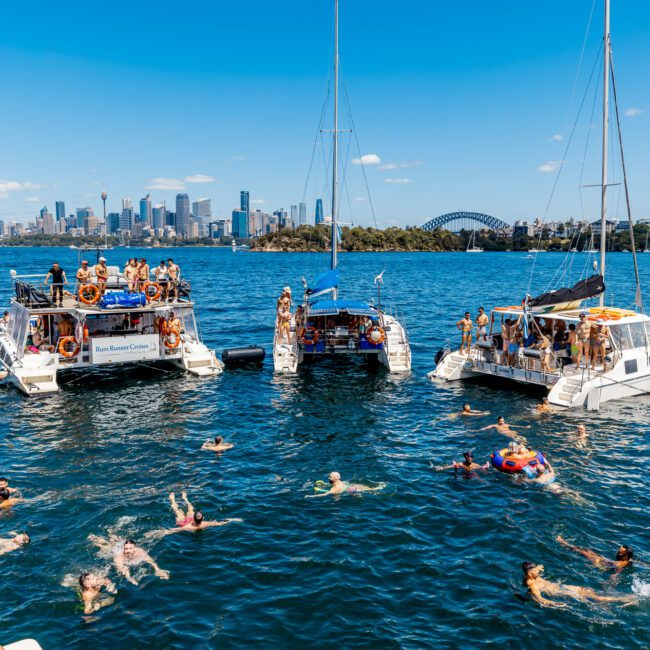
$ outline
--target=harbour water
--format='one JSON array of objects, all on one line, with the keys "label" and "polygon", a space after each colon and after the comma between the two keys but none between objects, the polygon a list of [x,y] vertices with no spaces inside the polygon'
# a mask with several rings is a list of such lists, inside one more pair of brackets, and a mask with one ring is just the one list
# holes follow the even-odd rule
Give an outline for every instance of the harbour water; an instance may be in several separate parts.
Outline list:
[{"label": "harbour water", "polygon": [[[26,549],[0,557],[0,644],[32,636],[46,648],[450,648],[498,643],[510,646],[629,648],[650,646],[650,481],[648,472],[650,397],[604,405],[600,413],[574,411],[536,417],[532,414],[539,395],[514,389],[505,392],[478,382],[438,387],[426,379],[436,352],[449,337],[457,344],[456,322],[467,309],[519,302],[526,291],[532,260],[521,253],[473,254],[341,254],[342,296],[373,298],[372,277],[385,269],[385,297],[403,310],[412,343],[413,371],[407,378],[333,361],[307,366],[295,377],[274,377],[269,357],[263,368],[227,371],[217,379],[201,380],[179,372],[144,368],[75,375],[57,396],[28,400],[11,387],[0,387],[0,470],[30,501],[0,514],[0,537],[12,530],[28,531],[33,541]],[[144,254],[152,264],[171,255],[192,282],[204,339],[213,348],[262,343],[270,354],[276,294],[287,283],[299,294],[301,277],[326,268],[326,255],[232,253],[229,249],[110,250],[108,262],[123,265],[127,256]],[[61,585],[66,576],[106,566],[86,537],[111,531],[142,543],[172,578],[145,577],[137,588],[119,580],[115,604],[84,620],[75,590]],[[492,472],[470,480],[432,469],[472,449],[478,462],[509,441],[494,431],[478,432],[502,414],[534,447],[549,454],[565,493],[518,483]],[[624,609],[575,603],[567,610],[543,609],[522,597],[520,563],[525,560],[544,563],[549,579],[642,596],[639,605]],[[181,533],[147,545],[145,532],[174,524],[167,493],[182,490],[211,518],[241,517],[245,521],[195,534]],[[56,258],[72,277],[76,266],[76,250],[0,249],[0,302],[9,305],[9,269],[43,273]],[[615,581],[553,541],[557,534],[612,557],[619,543],[630,545],[647,565],[628,569]],[[313,484],[335,469],[349,480],[388,485],[374,495],[308,499]],[[631,306],[634,293],[631,255],[611,254],[608,281],[618,305]],[[544,290],[564,254],[539,254],[531,293]],[[217,432],[236,445],[220,457],[199,447]],[[492,414],[485,418],[449,419],[465,402]],[[650,255],[640,255],[641,271],[650,302]],[[577,281],[589,256],[575,255],[573,281]],[[580,442],[572,431],[585,422],[590,437]]]}]

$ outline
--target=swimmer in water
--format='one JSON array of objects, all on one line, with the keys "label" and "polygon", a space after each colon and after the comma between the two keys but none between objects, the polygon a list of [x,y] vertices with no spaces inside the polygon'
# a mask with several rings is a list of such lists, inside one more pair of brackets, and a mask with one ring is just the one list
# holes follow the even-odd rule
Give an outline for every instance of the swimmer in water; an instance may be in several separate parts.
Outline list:
[{"label": "swimmer in water", "polygon": [[116,594],[116,587],[110,580],[89,572],[85,572],[80,575],[79,580],[80,593],[84,606],[84,614],[90,614],[110,605],[114,603],[114,598],[110,597],[99,597],[103,587],[107,593]]},{"label": "swimmer in water", "polygon": [[545,464],[538,463],[534,469],[527,465],[522,472],[528,481],[544,485],[549,485],[555,481],[556,477],[555,472],[550,463],[547,459]]},{"label": "swimmer in water", "polygon": [[541,414],[552,413],[553,409],[549,402],[548,397],[543,397],[542,402],[536,405],[536,412]]},{"label": "swimmer in water", "polygon": [[464,461],[461,463],[453,462],[453,464],[447,466],[435,467],[436,471],[442,471],[452,469],[454,469],[455,472],[460,469],[469,474],[477,470],[487,470],[490,466],[489,461],[482,465],[474,462],[473,457],[473,453],[470,451],[463,452]]},{"label": "swimmer in water", "polygon": [[[511,425],[505,422],[505,420],[501,415],[497,420],[496,424],[489,425],[478,430],[480,431],[484,431],[492,429],[496,429],[500,433],[509,437],[513,439],[521,438],[522,440],[526,440],[518,432],[511,429]],[[520,428],[531,428],[528,426],[524,427],[520,425]]]},{"label": "swimmer in water", "polygon": [[208,450],[218,452],[222,452],[227,450],[233,448],[234,444],[225,442],[221,436],[216,436],[213,442],[208,441],[203,444],[201,448],[203,450]]},{"label": "swimmer in water", "polygon": [[24,501],[24,499],[11,496],[12,492],[7,488],[0,488],[0,509],[8,509],[19,503]]},{"label": "swimmer in water", "polygon": [[14,494],[19,492],[20,491],[16,488],[10,487],[8,483],[8,479],[4,477],[0,478],[0,490],[5,489],[11,494]]},{"label": "swimmer in water", "polygon": [[490,412],[486,411],[478,411],[472,410],[470,404],[464,404],[461,411],[456,414],[459,416],[483,416],[490,415]]},{"label": "swimmer in water", "polygon": [[543,606],[563,608],[569,606],[565,603],[556,601],[545,597],[544,595],[572,598],[579,601],[584,602],[620,603],[624,605],[636,604],[639,600],[633,595],[609,596],[601,594],[590,588],[564,584],[549,581],[543,578],[544,566],[529,562],[522,563],[523,579],[523,584],[527,589],[533,600]]},{"label": "swimmer in water", "polygon": [[608,559],[600,555],[589,549],[584,549],[573,545],[566,541],[562,536],[558,535],[555,540],[565,547],[583,556],[587,559],[595,566],[604,571],[612,571],[619,573],[625,568],[631,564],[634,558],[633,550],[629,547],[624,545],[619,546],[614,560]]},{"label": "swimmer in water", "polygon": [[14,537],[6,538],[0,538],[0,555],[4,555],[11,552],[18,550],[31,542],[30,537],[25,533],[17,533],[13,530],[10,534]]},{"label": "swimmer in water", "polygon": [[137,546],[133,540],[126,540],[122,545],[120,539],[112,535],[107,539],[99,537],[95,535],[89,535],[88,539],[96,545],[103,552],[110,552],[113,557],[113,562],[117,572],[133,585],[137,586],[138,582],[131,574],[130,567],[138,566],[144,564],[151,566],[156,576],[162,579],[169,579],[169,572],[161,569],[149,554],[143,549]]},{"label": "swimmer in water", "polygon": [[372,487],[361,484],[352,483],[348,483],[341,480],[341,476],[339,472],[330,472],[328,479],[331,487],[327,491],[316,494],[306,495],[305,498],[312,498],[323,497],[331,495],[339,495],[345,493],[352,494],[356,494],[364,492],[373,492],[381,490],[386,485],[382,484],[376,487]]}]

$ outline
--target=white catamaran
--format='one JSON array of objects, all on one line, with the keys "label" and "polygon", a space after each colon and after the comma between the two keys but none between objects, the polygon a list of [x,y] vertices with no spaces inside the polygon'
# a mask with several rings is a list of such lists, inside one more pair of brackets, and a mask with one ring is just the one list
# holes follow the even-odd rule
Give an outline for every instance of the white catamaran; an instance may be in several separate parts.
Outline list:
[{"label": "white catamaran", "polygon": [[[448,381],[482,377],[494,377],[546,388],[551,404],[567,407],[585,406],[590,410],[597,410],[600,404],[612,400],[635,397],[650,392],[650,318],[644,314],[635,249],[627,181],[616,98],[616,87],[611,65],[611,51],[609,21],[609,0],[605,1],[604,63],[601,185],[600,274],[584,280],[573,287],[549,292],[535,298],[525,297],[521,304],[494,308],[491,313],[489,332],[478,340],[468,354],[466,348],[462,351],[440,350],[436,358],[437,368],[428,375],[433,379]],[[604,298],[607,242],[607,164],[610,74],[616,109],[616,120],[637,288],[636,305],[641,312],[615,307],[606,307]],[[589,308],[584,305],[584,300],[599,296],[599,306]],[[588,247],[593,250],[593,238]]]},{"label": "white catamaran", "polygon": [[283,328],[280,318],[276,327],[273,346],[274,368],[278,373],[294,373],[305,360],[342,355],[354,355],[364,357],[369,360],[378,360],[392,372],[403,373],[411,370],[411,352],[406,330],[395,313],[388,313],[381,304],[381,290],[383,272],[374,279],[377,292],[377,304],[338,297],[339,271],[337,267],[338,227],[338,152],[339,138],[338,109],[339,74],[338,33],[338,0],[334,0],[334,102],[333,131],[331,259],[330,269],[317,277],[309,288],[303,280],[304,292],[302,303]]},{"label": "white catamaran", "polygon": [[106,266],[107,278],[105,283],[99,284],[95,269],[91,266],[91,281],[84,285],[75,284],[73,292],[62,290],[63,297],[58,304],[42,289],[45,275],[20,275],[11,270],[15,294],[12,299],[8,323],[0,328],[0,364],[7,379],[28,395],[45,395],[59,391],[58,376],[64,372],[113,365],[171,363],[197,376],[214,376],[222,372],[222,366],[213,352],[202,343],[196,320],[188,282],[180,281],[176,288],[175,303],[164,300],[168,286],[149,281],[135,291],[128,291],[128,281],[117,267]]}]

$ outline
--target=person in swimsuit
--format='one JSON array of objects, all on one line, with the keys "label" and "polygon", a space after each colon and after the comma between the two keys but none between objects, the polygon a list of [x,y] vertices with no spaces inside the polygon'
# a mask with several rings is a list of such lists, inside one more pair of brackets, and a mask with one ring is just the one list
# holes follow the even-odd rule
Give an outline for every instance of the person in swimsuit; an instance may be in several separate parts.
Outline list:
[{"label": "person in swimsuit", "polygon": [[588,363],[590,352],[590,339],[591,325],[586,317],[586,313],[582,312],[579,316],[579,322],[576,328],[578,350],[576,360],[576,364],[579,368],[581,361],[583,354],[585,358],[585,363]]},{"label": "person in swimsuit", "polygon": [[341,476],[339,472],[331,472],[329,475],[328,480],[330,484],[330,489],[326,491],[315,494],[306,495],[306,498],[314,498],[332,495],[339,495],[344,493],[355,494],[365,492],[373,492],[381,490],[386,486],[382,484],[376,487],[372,487],[361,484],[353,483],[349,483],[342,481]]},{"label": "person in swimsuit", "polygon": [[629,605],[638,602],[637,598],[633,595],[608,596],[601,594],[590,588],[564,584],[549,581],[543,578],[544,566],[540,564],[538,565],[532,562],[523,562],[522,567],[523,575],[523,584],[527,589],[533,600],[543,606],[552,607],[568,607],[566,603],[556,601],[545,597],[544,594],[560,597],[568,597],[583,602],[597,602],[618,603]]},{"label": "person in swimsuit", "polygon": [[579,351],[578,340],[576,329],[576,325],[573,323],[569,324],[568,341],[569,347],[572,363],[577,365],[577,360]]},{"label": "person in swimsuit", "polygon": [[156,576],[162,579],[168,579],[170,575],[168,571],[162,570],[148,553],[142,548],[137,546],[133,540],[129,539],[123,542],[118,538],[112,535],[107,539],[92,534],[87,537],[95,545],[104,553],[110,553],[116,570],[121,575],[130,583],[137,586],[139,582],[131,575],[130,567],[146,564],[152,567]]},{"label": "person in swimsuit", "polygon": [[478,470],[486,470],[490,468],[489,461],[482,465],[474,462],[473,457],[473,452],[469,451],[463,452],[464,461],[461,463],[454,461],[451,465],[435,467],[436,471],[441,471],[453,469],[456,474],[459,469],[468,475],[471,474]]},{"label": "person in swimsuit", "polygon": [[0,509],[8,509],[19,503],[25,500],[22,498],[16,497],[12,497],[9,489],[5,488],[0,488]]},{"label": "person in swimsuit", "polygon": [[164,260],[161,260],[160,265],[154,269],[154,277],[157,284],[159,284],[162,290],[161,293],[161,301],[167,301],[168,297],[169,286],[167,268]]},{"label": "person in swimsuit", "polygon": [[107,593],[116,594],[116,587],[110,580],[89,572],[85,572],[80,575],[78,580],[79,584],[80,596],[84,606],[84,614],[90,614],[97,611],[103,607],[113,604],[115,598],[109,597],[100,597],[102,587]]},{"label": "person in swimsuit", "polygon": [[[484,431],[492,429],[496,429],[500,433],[509,437],[516,441],[518,437],[525,442],[524,438],[517,432],[511,429],[510,424],[506,423],[504,418],[501,415],[497,420],[496,424],[489,425],[478,430],[480,431]],[[522,428],[531,428],[528,426],[526,427],[519,425],[521,429]]]},{"label": "person in swimsuit", "polygon": [[553,409],[550,404],[547,397],[543,397],[541,403],[537,404],[535,408],[536,408],[536,412],[541,414],[552,413]]},{"label": "person in swimsuit", "polygon": [[88,265],[88,261],[82,260],[81,265],[76,274],[76,279],[79,285],[79,286],[89,284],[91,283],[91,272]]},{"label": "person in swimsuit", "polygon": [[145,258],[141,258],[139,264],[137,265],[138,273],[138,281],[137,290],[141,291],[145,283],[150,280],[150,268],[147,263]]},{"label": "person in swimsuit", "polygon": [[208,441],[203,444],[201,448],[203,450],[208,450],[218,452],[222,452],[231,449],[234,445],[231,443],[224,442],[223,438],[220,436],[216,436],[213,442]]},{"label": "person in swimsuit", "polygon": [[540,352],[541,371],[547,373],[551,373],[550,361],[552,352],[552,346],[550,340],[545,333],[541,333],[539,340],[535,346]]},{"label": "person in swimsuit", "polygon": [[94,268],[95,275],[97,279],[97,285],[100,291],[100,295],[103,296],[105,292],[107,282],[109,277],[109,273],[108,268],[106,264],[106,258],[100,257],[98,261]]},{"label": "person in swimsuit", "polygon": [[483,416],[490,415],[490,412],[486,411],[478,411],[472,410],[470,404],[464,404],[462,410],[454,415],[457,416]]},{"label": "person in swimsuit", "polygon": [[566,541],[562,536],[558,535],[555,540],[565,547],[583,556],[599,569],[606,571],[614,571],[618,573],[631,564],[634,558],[633,550],[629,546],[621,545],[618,549],[614,560],[611,560],[589,549],[586,549],[575,546]]},{"label": "person in swimsuit", "polygon": [[14,537],[6,538],[0,538],[0,555],[4,555],[11,552],[18,550],[31,542],[30,537],[25,533],[17,533],[13,530],[10,534]]},{"label": "person in swimsuit", "polygon": [[282,304],[281,305],[278,311],[278,330],[280,341],[285,340],[288,345],[291,341],[291,318],[292,316],[289,307],[289,302],[287,298],[287,302]]},{"label": "person in swimsuit", "polygon": [[545,464],[538,463],[534,469],[528,465],[523,468],[522,473],[527,481],[545,485],[549,485],[555,481],[556,477],[555,472],[547,459]]},{"label": "person in swimsuit", "polygon": [[477,327],[476,332],[476,336],[477,340],[481,339],[486,342],[487,338],[487,326],[489,322],[489,319],[482,306],[478,309],[478,315],[475,322]]},{"label": "person in swimsuit", "polygon": [[180,270],[179,266],[174,263],[173,259],[169,258],[167,262],[167,271],[169,280],[168,285],[168,295],[171,299],[171,293],[174,292],[174,302],[176,302],[178,297],[178,283],[180,279]]},{"label": "person in swimsuit", "polygon": [[466,354],[470,354],[471,348],[472,332],[473,324],[471,318],[470,312],[466,312],[463,319],[459,320],[456,324],[457,328],[462,332],[462,336],[460,350],[461,354],[463,351],[463,347],[466,346]]},{"label": "person in swimsuit", "polygon": [[610,332],[607,326],[603,324],[598,324],[594,336],[593,349],[593,353],[591,365],[591,369],[594,369],[600,357],[602,361],[604,373],[607,369],[606,362],[606,344],[609,338]]},{"label": "person in swimsuit", "polygon": [[0,479],[0,490],[7,490],[10,494],[14,494],[19,492],[19,489],[17,488],[10,487],[8,483],[8,479],[4,477],[3,477],[1,478]]},{"label": "person in swimsuit", "polygon": [[510,333],[511,319],[507,318],[502,322],[501,328],[502,334],[502,349],[503,353],[502,357],[503,361],[503,365],[508,365],[508,353],[510,341]]},{"label": "person in swimsuit", "polygon": [[127,282],[127,289],[129,293],[135,292],[138,279],[138,271],[136,259],[132,258],[125,267],[123,275]]}]

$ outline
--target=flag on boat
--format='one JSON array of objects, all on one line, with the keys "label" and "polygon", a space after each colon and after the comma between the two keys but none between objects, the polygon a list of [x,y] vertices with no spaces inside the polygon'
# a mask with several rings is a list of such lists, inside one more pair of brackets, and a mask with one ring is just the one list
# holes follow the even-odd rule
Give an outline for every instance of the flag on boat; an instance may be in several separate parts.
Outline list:
[{"label": "flag on boat", "polygon": [[311,300],[328,293],[338,288],[340,278],[338,269],[333,269],[320,274],[314,280],[306,292],[309,300]]}]

